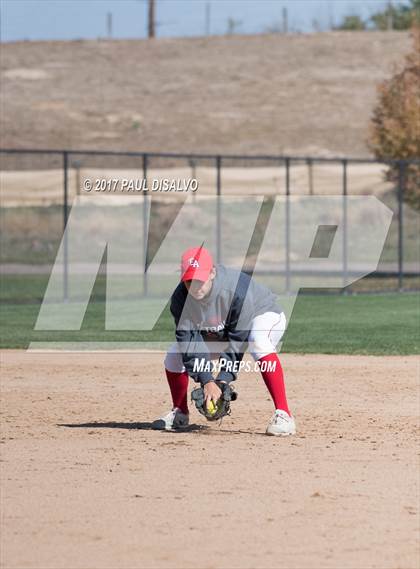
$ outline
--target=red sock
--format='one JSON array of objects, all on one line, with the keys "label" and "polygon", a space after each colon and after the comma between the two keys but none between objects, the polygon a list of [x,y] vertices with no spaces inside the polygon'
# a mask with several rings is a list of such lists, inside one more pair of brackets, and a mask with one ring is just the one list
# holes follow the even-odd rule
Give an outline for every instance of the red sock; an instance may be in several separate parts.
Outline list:
[{"label": "red sock", "polygon": [[[290,412],[287,403],[282,366],[276,353],[271,353],[259,359],[260,368],[262,365],[261,374],[272,398],[276,409],[285,410],[290,416]],[[268,362],[263,365],[261,364],[264,362]],[[267,367],[266,371],[262,371]]]},{"label": "red sock", "polygon": [[178,407],[183,413],[188,414],[188,404],[187,400],[189,379],[188,375],[186,371],[180,373],[172,372],[166,369],[165,370],[166,374],[171,393],[173,404],[174,407]]}]

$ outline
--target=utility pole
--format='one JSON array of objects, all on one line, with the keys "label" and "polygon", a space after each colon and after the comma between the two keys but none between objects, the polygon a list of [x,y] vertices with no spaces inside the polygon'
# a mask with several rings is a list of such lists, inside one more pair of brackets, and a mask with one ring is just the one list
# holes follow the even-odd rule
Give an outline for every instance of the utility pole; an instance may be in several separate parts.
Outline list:
[{"label": "utility pole", "polygon": [[393,30],[393,8],[391,0],[389,3],[388,1],[387,12],[387,29],[388,31]]},{"label": "utility pole", "polygon": [[154,38],[155,36],[155,0],[148,0],[148,38]]},{"label": "utility pole", "polygon": [[287,34],[288,32],[288,12],[286,7],[283,7],[282,12],[282,32],[283,34]]},{"label": "utility pole", "polygon": [[205,8],[205,35],[208,36],[210,35],[211,27],[211,3],[207,1]]},{"label": "utility pole", "polygon": [[315,33],[319,33],[321,29],[320,24],[318,19],[314,18],[313,20],[312,18],[312,26]]},{"label": "utility pole", "polygon": [[112,14],[113,13],[109,12],[107,14],[107,35],[108,39],[112,39],[112,35],[113,35],[112,31],[113,25],[113,19]]},{"label": "utility pole", "polygon": [[335,29],[335,28],[334,8],[331,2],[328,2],[328,11],[329,23],[329,27],[330,31]]}]

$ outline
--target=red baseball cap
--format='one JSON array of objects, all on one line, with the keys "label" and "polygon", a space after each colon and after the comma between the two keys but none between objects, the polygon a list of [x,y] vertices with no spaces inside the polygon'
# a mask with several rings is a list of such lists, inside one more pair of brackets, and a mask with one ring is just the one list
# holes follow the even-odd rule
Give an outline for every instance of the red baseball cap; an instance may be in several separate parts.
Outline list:
[{"label": "red baseball cap", "polygon": [[202,247],[196,247],[190,248],[183,253],[181,261],[181,281],[183,282],[193,280],[199,280],[205,282],[208,278],[213,267],[213,260],[209,251],[201,246]]}]

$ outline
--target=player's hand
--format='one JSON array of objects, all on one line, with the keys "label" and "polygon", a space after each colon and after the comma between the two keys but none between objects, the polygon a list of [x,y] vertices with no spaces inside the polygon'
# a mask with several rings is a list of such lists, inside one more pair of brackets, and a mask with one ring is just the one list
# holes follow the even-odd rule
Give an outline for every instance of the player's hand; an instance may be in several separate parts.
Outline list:
[{"label": "player's hand", "polygon": [[214,403],[218,403],[217,402],[221,396],[222,393],[220,388],[218,387],[214,381],[211,381],[204,385],[204,390],[205,402],[206,406],[212,399]]}]

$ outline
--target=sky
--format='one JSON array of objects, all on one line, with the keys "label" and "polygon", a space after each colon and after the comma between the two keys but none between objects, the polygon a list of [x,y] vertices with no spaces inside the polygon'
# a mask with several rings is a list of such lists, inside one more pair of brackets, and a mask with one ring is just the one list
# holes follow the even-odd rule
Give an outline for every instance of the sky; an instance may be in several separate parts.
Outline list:
[{"label": "sky", "polygon": [[[289,31],[311,32],[314,28],[315,19],[320,30],[330,29],[332,23],[337,25],[345,15],[357,14],[366,19],[374,12],[383,8],[389,2],[382,0],[156,0],[157,37],[201,36],[206,35],[206,10],[210,15],[210,34],[223,34],[227,31],[229,17],[236,22],[236,32],[247,34],[262,33],[270,28],[281,25],[283,9],[287,9]],[[107,14],[112,13],[112,37],[117,38],[146,38],[147,14],[147,0],[0,0],[0,27],[1,41],[36,40],[46,40],[57,39],[65,40],[84,39],[93,39],[107,36]],[[394,0],[394,4],[402,3]]]}]

